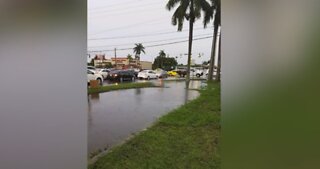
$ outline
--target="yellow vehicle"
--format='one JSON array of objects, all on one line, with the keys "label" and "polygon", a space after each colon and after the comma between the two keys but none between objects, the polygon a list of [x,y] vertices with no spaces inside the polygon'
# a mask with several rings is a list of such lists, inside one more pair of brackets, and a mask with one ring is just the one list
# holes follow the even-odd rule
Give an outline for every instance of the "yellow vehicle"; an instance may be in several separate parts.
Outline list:
[{"label": "yellow vehicle", "polygon": [[169,71],[166,73],[170,76],[177,76],[178,75],[176,71]]}]

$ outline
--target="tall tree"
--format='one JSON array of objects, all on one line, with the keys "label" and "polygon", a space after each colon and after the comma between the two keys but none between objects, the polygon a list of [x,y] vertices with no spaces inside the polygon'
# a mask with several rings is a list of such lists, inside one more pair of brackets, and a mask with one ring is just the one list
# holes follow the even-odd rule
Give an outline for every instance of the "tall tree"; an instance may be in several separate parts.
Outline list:
[{"label": "tall tree", "polygon": [[176,67],[178,63],[177,62],[175,58],[173,57],[166,57],[166,55],[164,51],[163,50],[159,52],[159,56],[156,57],[152,66],[153,69],[161,68],[162,69],[167,70],[165,71],[171,70]]},{"label": "tall tree", "polygon": [[135,52],[135,59],[140,60],[140,55],[141,53],[145,53],[145,47],[140,43],[135,44],[135,47],[133,49],[134,54]]},{"label": "tall tree", "polygon": [[162,57],[166,57],[166,52],[165,54],[164,50],[162,50],[159,52],[159,56]]},{"label": "tall tree", "polygon": [[140,55],[141,53],[145,53],[145,47],[140,43],[135,44],[135,47],[133,49],[134,54],[135,52],[135,58],[139,67],[141,68],[140,63]]},{"label": "tall tree", "polygon": [[129,61],[132,61],[133,59],[131,54],[128,54],[127,57],[128,60],[129,58]]},{"label": "tall tree", "polygon": [[[201,18],[201,12],[204,12],[204,18],[212,16],[213,12],[212,8],[210,4],[211,3],[206,0],[169,0],[166,6],[166,7],[169,11],[176,7],[179,3],[179,5],[176,9],[172,17],[172,24],[174,25],[178,25],[178,31],[182,31],[184,19],[188,20],[189,22],[189,35],[188,52],[188,56],[187,75],[187,83],[190,79],[190,75],[191,55],[192,49],[193,33],[193,29],[194,23],[197,19]],[[205,28],[206,26],[210,21],[210,19],[204,19],[204,24]]]},{"label": "tall tree", "polygon": [[[215,59],[215,55],[217,46],[216,44],[218,36],[218,29],[220,25],[221,27],[221,0],[211,0],[211,8],[214,12],[215,13],[214,16],[213,29],[214,27],[213,34],[213,38],[211,56],[209,70],[208,79],[209,81],[213,80],[213,76]],[[210,16],[207,16],[203,19],[208,20],[212,19],[211,18]],[[219,69],[220,71],[220,68],[217,69],[217,76],[221,72],[218,72]],[[220,79],[220,75],[218,80],[218,78],[215,79],[219,81]],[[219,46],[221,46],[221,43],[219,43]],[[208,22],[206,21],[205,21],[203,22]],[[219,52],[220,54],[220,49]]]}]

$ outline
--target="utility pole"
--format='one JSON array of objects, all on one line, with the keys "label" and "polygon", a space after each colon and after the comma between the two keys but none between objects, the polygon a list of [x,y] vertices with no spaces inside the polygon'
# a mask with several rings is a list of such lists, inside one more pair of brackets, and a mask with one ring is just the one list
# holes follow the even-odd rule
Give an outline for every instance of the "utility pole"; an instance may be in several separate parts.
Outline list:
[{"label": "utility pole", "polygon": [[114,49],[115,55],[115,67],[117,70],[117,57],[116,48]]}]

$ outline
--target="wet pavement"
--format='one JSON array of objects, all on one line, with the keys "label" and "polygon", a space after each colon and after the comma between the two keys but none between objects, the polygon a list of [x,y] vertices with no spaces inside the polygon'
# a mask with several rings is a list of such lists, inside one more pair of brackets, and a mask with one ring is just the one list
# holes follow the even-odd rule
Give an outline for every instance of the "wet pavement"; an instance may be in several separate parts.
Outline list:
[{"label": "wet pavement", "polygon": [[[158,83],[164,83],[165,88],[150,88],[134,89],[115,91],[93,95],[89,95],[88,130],[88,152],[91,153],[111,147],[122,142],[132,134],[142,130],[149,126],[161,116],[182,105],[188,101],[194,99],[199,96],[199,92],[194,90],[185,90],[186,82],[165,82],[157,80]],[[205,83],[200,81],[191,81],[189,86],[192,88],[199,88],[205,85]]]}]

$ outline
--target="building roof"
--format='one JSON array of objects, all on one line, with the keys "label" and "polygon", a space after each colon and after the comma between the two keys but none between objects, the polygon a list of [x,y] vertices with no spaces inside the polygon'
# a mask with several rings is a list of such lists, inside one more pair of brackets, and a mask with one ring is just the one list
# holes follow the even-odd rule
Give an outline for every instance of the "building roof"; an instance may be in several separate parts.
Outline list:
[{"label": "building roof", "polygon": [[103,54],[96,54],[94,58],[92,59],[97,60],[106,60],[105,55]]},{"label": "building roof", "polygon": [[129,58],[125,57],[115,57],[117,58],[113,57],[110,59],[114,60],[116,59],[119,60],[117,59],[125,60],[123,59],[127,60]]}]

